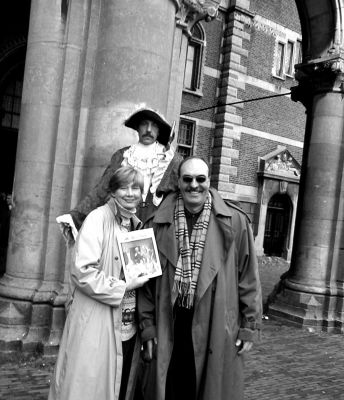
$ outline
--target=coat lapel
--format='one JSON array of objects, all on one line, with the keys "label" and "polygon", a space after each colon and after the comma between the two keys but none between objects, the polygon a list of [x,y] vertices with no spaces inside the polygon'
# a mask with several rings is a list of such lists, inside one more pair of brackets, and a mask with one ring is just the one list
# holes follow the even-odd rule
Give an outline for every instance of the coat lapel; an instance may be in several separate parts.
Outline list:
[{"label": "coat lapel", "polygon": [[200,273],[198,280],[197,287],[196,306],[210,285],[214,280],[219,270],[224,267],[228,253],[234,239],[234,231],[232,227],[232,213],[230,209],[216,192],[211,191],[213,198],[213,211],[209,222],[206,242],[203,254],[203,258]]},{"label": "coat lapel", "polygon": [[153,219],[153,223],[158,225],[160,229],[157,229],[156,238],[157,243],[159,252],[168,260],[171,265],[175,268],[177,263],[178,257],[178,253],[174,225],[174,214],[176,194],[174,193],[166,198],[160,206]]},{"label": "coat lapel", "polygon": [[[159,245],[159,252],[163,257],[167,259],[170,264],[175,268],[178,260],[178,254],[175,235],[174,227],[171,223],[163,227],[163,229],[158,229],[156,236],[156,240]],[[163,260],[162,261],[163,264]]]},{"label": "coat lapel", "polygon": [[[232,212],[230,208],[224,202],[217,192],[210,189],[213,199],[213,210],[211,214],[208,229],[202,264],[198,280],[197,289],[196,304],[201,299],[208,288],[215,278],[220,268],[224,267],[228,252],[234,239],[234,233],[231,222]],[[169,264],[174,268],[169,270],[171,290],[173,285],[174,273],[178,259],[178,252],[174,226],[174,212],[177,194],[172,192],[163,202],[154,216],[153,223],[159,225],[159,229],[157,229],[156,238],[161,259],[162,268]]]},{"label": "coat lapel", "polygon": [[[178,261],[178,252],[174,226],[175,195],[171,193],[160,206],[158,211],[155,215],[153,221],[154,225],[159,227],[156,230],[156,239],[158,247],[160,260],[163,273],[167,274],[169,289],[169,293],[171,293],[171,304],[173,308],[177,295],[173,290],[175,269]],[[163,272],[165,268],[167,271]]]}]

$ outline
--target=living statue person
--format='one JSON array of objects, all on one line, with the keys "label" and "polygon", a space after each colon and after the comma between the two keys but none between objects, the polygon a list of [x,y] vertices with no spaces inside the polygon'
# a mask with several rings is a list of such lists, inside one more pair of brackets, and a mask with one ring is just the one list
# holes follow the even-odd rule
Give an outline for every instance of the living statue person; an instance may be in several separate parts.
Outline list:
[{"label": "living statue person", "polygon": [[148,281],[145,276],[125,280],[116,238],[119,233],[138,229],[141,224],[135,213],[143,192],[143,177],[140,172],[129,166],[118,168],[110,179],[109,184],[110,197],[106,204],[92,211],[86,218],[76,239],[74,261],[71,267],[71,277],[73,293],[73,299],[68,312],[49,394],[49,400],[128,400],[133,398],[136,373],[140,352],[140,345],[137,333],[136,308],[136,289]]},{"label": "living statue person", "polygon": [[76,234],[88,213],[97,207],[105,203],[109,195],[108,188],[109,179],[112,175],[119,167],[129,165],[141,172],[144,177],[144,186],[142,196],[142,202],[138,205],[137,215],[143,222],[155,208],[159,206],[164,196],[177,188],[177,174],[178,166],[182,158],[177,152],[176,154],[170,145],[173,138],[173,129],[163,116],[156,111],[150,108],[143,108],[134,112],[125,122],[125,126],[133,129],[138,132],[138,143],[120,149],[114,153],[108,166],[97,184],[77,205],[70,213],[58,217],[57,221],[61,224],[65,237],[70,226],[75,234]]},{"label": "living statue person", "polygon": [[139,324],[147,361],[154,359],[157,366],[146,369],[156,376],[149,376],[146,381],[155,383],[154,389],[145,391],[145,399],[166,400],[243,400],[243,355],[248,352],[259,335],[262,307],[261,289],[251,227],[247,215],[237,207],[223,200],[215,189],[210,188],[208,164],[200,158],[190,157],[182,161],[179,168],[178,191],[168,195],[158,209],[145,225],[154,229],[163,275],[151,280],[138,291],[138,302]]}]

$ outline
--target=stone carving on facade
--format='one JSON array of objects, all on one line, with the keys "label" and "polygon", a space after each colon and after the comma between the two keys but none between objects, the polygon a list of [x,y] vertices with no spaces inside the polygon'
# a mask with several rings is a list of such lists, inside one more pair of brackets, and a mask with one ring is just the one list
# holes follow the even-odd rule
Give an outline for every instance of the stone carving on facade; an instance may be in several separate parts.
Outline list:
[{"label": "stone carving on facade", "polygon": [[280,181],[279,184],[279,190],[280,194],[286,194],[287,192],[288,186],[288,182],[284,181]]},{"label": "stone carving on facade", "polygon": [[212,20],[217,16],[218,8],[222,0],[175,0],[177,5],[178,9],[176,17],[178,26],[182,27],[184,31],[188,36],[192,37],[191,31],[192,27],[200,20],[204,20],[208,22]]},{"label": "stone carving on facade", "polygon": [[292,175],[297,176],[301,175],[297,168],[293,159],[287,151],[283,152],[285,153],[279,154],[274,158],[266,163],[265,170],[267,171],[274,172],[278,171],[279,172],[284,172],[289,173]]},{"label": "stone carving on facade", "polygon": [[282,181],[292,181],[299,180],[301,172],[301,168],[300,164],[296,161],[289,151],[283,146],[279,146],[276,150],[263,157],[260,158],[259,165],[258,174],[265,177],[268,176],[274,176],[278,179],[279,178],[284,180]]}]

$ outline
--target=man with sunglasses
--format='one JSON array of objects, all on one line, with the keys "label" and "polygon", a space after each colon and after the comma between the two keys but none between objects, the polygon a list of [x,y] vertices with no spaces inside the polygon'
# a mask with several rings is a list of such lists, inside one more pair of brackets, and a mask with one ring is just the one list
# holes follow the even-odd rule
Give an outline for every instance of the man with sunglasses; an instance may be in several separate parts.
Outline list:
[{"label": "man with sunglasses", "polygon": [[179,165],[178,191],[168,195],[159,208],[144,226],[154,228],[163,273],[161,277],[151,280],[138,294],[139,325],[144,346],[146,360],[151,362],[151,381],[155,380],[155,393],[145,393],[145,399],[166,400],[236,400],[243,399],[243,356],[251,349],[260,329],[262,306],[261,290],[252,232],[248,218],[239,208],[222,199],[216,190],[210,187],[209,168],[205,161],[197,157],[189,157]]},{"label": "man with sunglasses", "polygon": [[124,122],[125,126],[138,131],[138,143],[120,149],[113,154],[110,162],[96,186],[67,214],[58,217],[57,221],[66,239],[73,241],[71,234],[76,235],[87,215],[94,209],[102,205],[107,201],[109,194],[108,184],[112,175],[119,167],[129,165],[141,172],[144,177],[143,201],[138,205],[137,215],[143,222],[160,203],[165,195],[177,188],[177,172],[179,163],[182,159],[180,155],[173,150],[170,145],[174,136],[173,128],[159,112],[150,108],[141,108],[136,111]]}]

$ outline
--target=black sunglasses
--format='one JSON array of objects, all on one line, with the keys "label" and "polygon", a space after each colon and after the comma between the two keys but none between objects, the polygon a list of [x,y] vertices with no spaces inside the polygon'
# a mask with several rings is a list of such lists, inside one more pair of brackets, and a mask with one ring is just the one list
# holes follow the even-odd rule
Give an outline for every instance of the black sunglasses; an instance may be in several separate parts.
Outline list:
[{"label": "black sunglasses", "polygon": [[208,178],[203,175],[196,176],[192,176],[184,175],[186,176],[182,176],[182,180],[184,183],[188,183],[188,184],[192,183],[194,179],[195,179],[197,183],[204,183],[207,179]]}]

